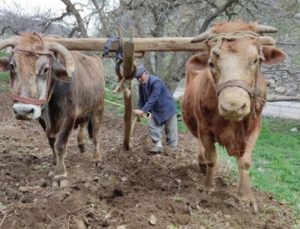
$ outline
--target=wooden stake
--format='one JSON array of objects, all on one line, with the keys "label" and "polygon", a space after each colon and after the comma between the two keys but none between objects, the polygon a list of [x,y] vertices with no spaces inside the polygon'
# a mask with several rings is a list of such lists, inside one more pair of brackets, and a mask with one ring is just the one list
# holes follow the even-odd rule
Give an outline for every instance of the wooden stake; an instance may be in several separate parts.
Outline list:
[{"label": "wooden stake", "polygon": [[[123,94],[124,100],[125,111],[124,112],[124,133],[123,146],[125,150],[129,150],[130,148],[130,138],[132,130],[132,112],[133,106],[132,97],[132,93],[127,94],[125,89]],[[123,74],[124,78],[128,80],[132,80],[132,74],[134,70],[134,59],[135,47],[133,42],[131,41],[125,41],[123,44],[124,57],[123,64]],[[126,89],[131,91],[131,83]]]}]

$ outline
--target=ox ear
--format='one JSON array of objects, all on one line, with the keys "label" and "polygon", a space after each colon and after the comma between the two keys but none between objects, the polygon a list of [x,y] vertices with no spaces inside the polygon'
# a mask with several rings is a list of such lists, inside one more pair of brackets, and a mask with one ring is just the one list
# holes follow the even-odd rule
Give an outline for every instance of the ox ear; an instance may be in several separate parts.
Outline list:
[{"label": "ox ear", "polygon": [[55,78],[57,78],[59,80],[66,81],[70,81],[66,68],[60,63],[55,59],[57,58],[53,58],[52,67],[53,74]]},{"label": "ox ear", "polygon": [[3,57],[1,58],[0,59],[0,72],[5,72],[9,70],[10,68],[10,64],[9,66],[10,60],[11,59]]},{"label": "ox ear", "polygon": [[282,51],[281,50],[276,48],[272,46],[264,46],[262,47],[263,59],[265,64],[277,64],[284,61],[286,58],[286,54]]},{"label": "ox ear", "polygon": [[209,58],[207,53],[201,53],[193,56],[187,61],[186,65],[186,69],[189,71],[197,70],[201,70],[207,67],[208,60]]}]

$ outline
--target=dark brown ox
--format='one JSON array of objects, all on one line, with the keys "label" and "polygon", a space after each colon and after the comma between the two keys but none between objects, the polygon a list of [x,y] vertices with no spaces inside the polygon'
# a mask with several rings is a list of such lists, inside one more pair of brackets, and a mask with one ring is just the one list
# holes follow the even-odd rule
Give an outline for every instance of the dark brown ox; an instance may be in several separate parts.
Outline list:
[{"label": "dark brown ox", "polygon": [[213,188],[213,178],[216,168],[217,159],[215,142],[225,147],[229,155],[236,157],[240,176],[239,180],[238,193],[242,200],[252,203],[255,210],[257,210],[249,178],[249,169],[252,163],[252,150],[254,149],[261,125],[261,114],[266,98],[266,84],[260,72],[261,63],[270,64],[275,64],[285,60],[285,54],[273,46],[274,40],[269,37],[262,37],[257,33],[277,31],[276,29],[266,26],[237,22],[219,23],[209,31],[196,37],[192,42],[198,42],[205,41],[207,45],[207,51],[193,56],[186,62],[186,79],[185,92],[182,99],[183,119],[194,136],[198,138],[200,147],[199,162],[200,167],[206,175],[205,185],[209,188]]},{"label": "dark brown ox", "polygon": [[73,129],[80,125],[80,129],[77,137],[79,148],[84,152],[87,138],[87,126],[91,123],[90,136],[92,137],[95,148],[94,153],[94,159],[97,163],[100,159],[100,147],[99,143],[100,125],[103,113],[104,99],[104,77],[102,64],[99,58],[84,55],[78,52],[70,52],[63,46],[57,43],[49,42],[37,34],[26,34],[0,42],[0,50],[10,46],[13,50],[11,58],[1,58],[0,63],[1,71],[10,70],[10,76],[11,92],[13,100],[13,113],[15,118],[23,120],[39,120],[47,135],[51,147],[53,151],[55,167],[53,177],[53,185],[59,185],[62,187],[67,185],[67,173],[64,159],[68,140]]}]

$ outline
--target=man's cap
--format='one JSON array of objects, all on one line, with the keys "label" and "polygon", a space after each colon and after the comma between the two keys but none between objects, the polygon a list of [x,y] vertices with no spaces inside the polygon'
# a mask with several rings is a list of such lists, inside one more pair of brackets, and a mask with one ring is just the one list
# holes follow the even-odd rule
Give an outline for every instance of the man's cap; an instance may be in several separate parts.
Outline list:
[{"label": "man's cap", "polygon": [[142,65],[138,66],[136,69],[135,78],[140,78],[142,75],[146,70],[144,66]]}]

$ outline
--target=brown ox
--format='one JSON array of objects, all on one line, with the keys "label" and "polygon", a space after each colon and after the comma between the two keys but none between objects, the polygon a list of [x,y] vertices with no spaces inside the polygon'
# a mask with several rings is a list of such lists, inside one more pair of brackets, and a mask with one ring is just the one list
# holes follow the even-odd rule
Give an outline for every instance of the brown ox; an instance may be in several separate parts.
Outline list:
[{"label": "brown ox", "polygon": [[[53,177],[53,185],[59,185],[62,187],[67,185],[67,173],[64,160],[68,140],[73,129],[80,125],[80,129],[77,138],[79,147],[82,153],[85,149],[84,145],[86,141],[87,126],[90,122],[92,127],[90,132],[95,146],[94,159],[97,163],[100,159],[100,150],[99,141],[100,125],[103,113],[104,97],[104,77],[102,64],[100,58],[87,56],[77,52],[70,52],[63,46],[57,43],[49,42],[36,33],[31,34],[26,34],[0,42],[0,50],[7,47],[13,47],[13,55],[9,58],[1,58],[0,63],[0,67],[1,71],[10,70],[11,91],[13,100],[13,113],[15,118],[23,120],[31,120],[38,119],[47,134],[48,140],[53,152],[55,167]],[[56,56],[61,56],[64,60],[60,60]]]},{"label": "brown ox", "polygon": [[273,32],[277,30],[267,26],[237,22],[218,23],[209,31],[194,38],[192,42],[206,41],[207,49],[204,53],[192,56],[186,63],[186,79],[185,92],[182,99],[183,119],[194,136],[198,138],[200,147],[199,162],[200,167],[206,174],[205,183],[207,187],[212,188],[217,159],[215,146],[216,142],[225,147],[230,156],[236,156],[240,176],[239,180],[238,193],[242,200],[252,203],[256,211],[257,208],[251,188],[249,174],[249,169],[252,163],[251,155],[260,131],[261,121],[261,114],[266,98],[266,84],[260,72],[261,63],[270,64],[279,63],[285,59],[285,54],[270,44],[275,44],[274,40],[269,37],[260,37],[257,33],[266,32]]}]

